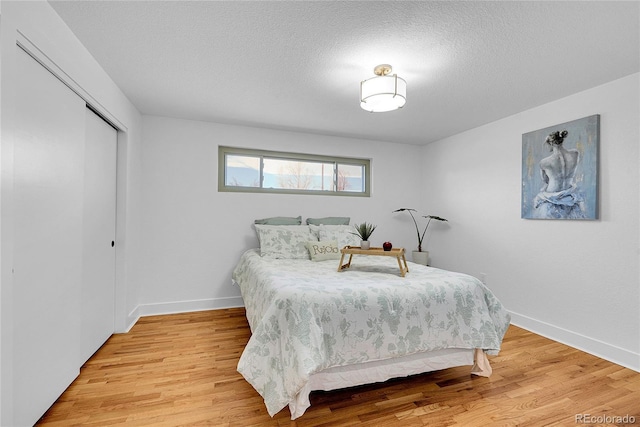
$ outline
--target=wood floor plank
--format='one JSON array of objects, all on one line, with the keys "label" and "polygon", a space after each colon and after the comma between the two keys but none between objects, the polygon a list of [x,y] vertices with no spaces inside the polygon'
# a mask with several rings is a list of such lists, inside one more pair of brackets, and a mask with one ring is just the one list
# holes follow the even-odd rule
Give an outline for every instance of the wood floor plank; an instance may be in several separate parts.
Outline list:
[{"label": "wood floor plank", "polygon": [[236,370],[238,360],[250,336],[250,331],[242,308],[141,318],[128,334],[113,335],[83,367],[79,376],[36,425],[43,426],[204,426],[317,427],[366,425],[387,427],[452,426],[559,426],[576,425],[576,414],[589,414],[593,416],[635,416],[635,425],[640,425],[640,374],[513,326],[509,328],[499,355],[490,358],[494,373],[489,379],[469,375],[470,367],[458,367],[375,384],[327,392],[313,392],[310,398],[312,405],[301,418],[291,422],[289,411],[285,409],[271,418],[267,413],[262,399]]}]

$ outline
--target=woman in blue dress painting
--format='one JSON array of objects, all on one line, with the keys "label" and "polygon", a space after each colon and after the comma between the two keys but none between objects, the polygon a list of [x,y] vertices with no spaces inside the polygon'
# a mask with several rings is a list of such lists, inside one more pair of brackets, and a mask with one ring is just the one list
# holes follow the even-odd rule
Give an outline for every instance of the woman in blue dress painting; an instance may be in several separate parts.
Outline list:
[{"label": "woman in blue dress painting", "polygon": [[585,219],[584,196],[578,189],[575,180],[575,175],[579,160],[579,152],[575,149],[565,149],[562,144],[568,134],[567,130],[552,132],[545,140],[545,144],[549,144],[552,154],[541,160],[539,164],[544,185],[534,200],[534,217],[539,218],[568,219]]}]

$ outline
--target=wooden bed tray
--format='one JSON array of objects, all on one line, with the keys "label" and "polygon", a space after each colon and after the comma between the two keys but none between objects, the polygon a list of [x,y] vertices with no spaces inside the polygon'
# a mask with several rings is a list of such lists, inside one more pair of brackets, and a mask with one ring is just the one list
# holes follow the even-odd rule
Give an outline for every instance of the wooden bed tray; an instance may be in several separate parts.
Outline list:
[{"label": "wooden bed tray", "polygon": [[[345,246],[341,251],[341,257],[338,269],[339,272],[348,268],[351,266],[351,262],[354,254],[360,255],[379,256],[388,256],[395,257],[397,260],[401,277],[405,277],[405,275],[409,270],[405,256],[405,252],[404,248],[393,248],[387,252],[381,247],[373,247],[365,250],[358,246]],[[344,264],[345,255],[349,255],[348,263]]]}]

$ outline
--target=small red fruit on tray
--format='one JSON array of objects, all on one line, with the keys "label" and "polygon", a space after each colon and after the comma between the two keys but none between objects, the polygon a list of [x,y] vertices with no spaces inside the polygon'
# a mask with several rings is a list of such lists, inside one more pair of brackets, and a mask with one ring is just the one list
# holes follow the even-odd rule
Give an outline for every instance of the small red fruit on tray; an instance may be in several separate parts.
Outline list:
[{"label": "small red fruit on tray", "polygon": [[383,245],[383,250],[386,251],[390,251],[392,248],[392,243],[390,242],[384,242]]}]

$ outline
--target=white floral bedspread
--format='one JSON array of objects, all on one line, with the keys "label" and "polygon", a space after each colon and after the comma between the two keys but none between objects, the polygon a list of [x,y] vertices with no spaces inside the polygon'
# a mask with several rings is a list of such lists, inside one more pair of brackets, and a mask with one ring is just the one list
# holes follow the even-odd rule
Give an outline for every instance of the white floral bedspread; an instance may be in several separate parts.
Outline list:
[{"label": "white floral bedspread", "polygon": [[293,400],[312,374],[326,368],[402,356],[419,352],[448,348],[483,349],[490,355],[497,354],[510,321],[509,315],[495,296],[477,279],[472,276],[409,263],[409,273],[401,278],[396,258],[354,255],[351,268],[337,273],[339,260],[320,261],[261,258],[258,250],[249,250],[243,254],[233,273],[233,280],[240,286],[252,335],[238,363],[238,370],[264,399],[269,414],[273,416]]}]

